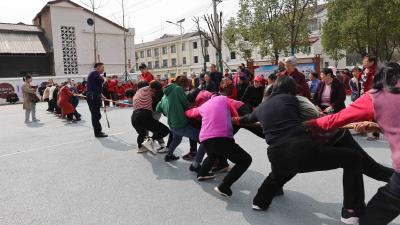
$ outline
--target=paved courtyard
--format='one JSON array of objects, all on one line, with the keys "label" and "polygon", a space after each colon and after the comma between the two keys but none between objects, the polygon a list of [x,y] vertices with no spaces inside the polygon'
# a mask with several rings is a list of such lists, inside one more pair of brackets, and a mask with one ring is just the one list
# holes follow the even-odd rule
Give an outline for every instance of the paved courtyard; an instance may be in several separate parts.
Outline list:
[{"label": "paved courtyard", "polygon": [[[236,141],[253,156],[253,163],[241,179],[232,187],[233,197],[225,200],[213,193],[213,188],[222,178],[221,174],[215,181],[197,182],[194,175],[188,171],[189,163],[182,160],[171,163],[165,163],[162,155],[136,154],[136,133],[130,125],[131,109],[110,109],[108,113],[111,129],[106,128],[105,120],[102,120],[104,130],[111,136],[106,139],[94,139],[87,104],[82,102],[78,109],[83,115],[83,121],[77,124],[68,124],[45,111],[46,104],[38,104],[37,115],[41,123],[25,125],[22,105],[0,106],[0,225],[120,225],[158,224],[179,225],[197,224],[234,225],[244,224],[259,225],[333,225],[340,224],[340,213],[342,197],[342,170],[304,174],[300,174],[285,186],[285,195],[275,199],[268,212],[255,212],[251,210],[251,203],[257,189],[271,169],[267,159],[265,141],[242,129],[236,136]],[[378,161],[387,165],[391,164],[389,148],[385,140],[367,142],[364,137],[356,137],[370,155]],[[365,177],[366,201],[384,184]],[[177,149],[177,155],[183,155],[189,148],[188,139]],[[400,217],[392,224],[400,225]]]}]

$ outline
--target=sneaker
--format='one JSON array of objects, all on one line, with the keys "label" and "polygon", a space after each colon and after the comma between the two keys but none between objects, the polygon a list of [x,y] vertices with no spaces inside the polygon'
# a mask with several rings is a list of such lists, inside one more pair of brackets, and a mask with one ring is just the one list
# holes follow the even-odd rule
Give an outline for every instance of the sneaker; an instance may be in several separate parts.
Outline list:
[{"label": "sneaker", "polygon": [[229,172],[230,168],[229,164],[227,165],[223,165],[215,167],[212,168],[211,172],[214,173],[222,173]]},{"label": "sneaker", "polygon": [[268,209],[265,209],[254,204],[253,203],[252,208],[254,211],[265,211]]},{"label": "sneaker", "polygon": [[154,148],[154,143],[152,139],[147,139],[147,141],[143,142],[142,145],[148,149],[150,151],[154,153],[156,152]]},{"label": "sneaker", "polygon": [[33,119],[32,122],[39,122],[41,121],[37,119]]},{"label": "sneaker", "polygon": [[192,166],[194,165],[192,163],[189,168],[190,171],[192,172],[199,173],[200,169],[200,166],[196,167]]},{"label": "sneaker", "polygon": [[208,173],[204,175],[198,175],[197,177],[198,181],[204,181],[214,179],[216,177],[214,173]]},{"label": "sneaker", "polygon": [[215,187],[214,190],[216,192],[222,196],[226,197],[230,197],[232,196],[232,192],[230,188],[224,188],[220,186],[219,187]]},{"label": "sneaker", "polygon": [[137,153],[144,153],[148,151],[149,150],[145,147],[143,146],[139,148],[138,147]]},{"label": "sneaker", "polygon": [[28,124],[32,123],[32,122],[28,120],[23,123]]},{"label": "sneaker", "polygon": [[179,159],[180,158],[176,156],[172,154],[172,155],[167,154],[165,157],[165,162],[167,162],[174,161]]},{"label": "sneaker", "polygon": [[350,211],[346,209],[342,208],[341,217],[341,221],[345,224],[353,225],[354,224],[358,224],[359,218],[359,213],[356,211]]},{"label": "sneaker", "polygon": [[170,150],[169,149],[165,147],[160,147],[156,150],[157,152],[157,153],[161,154],[166,153]]},{"label": "sneaker", "polygon": [[187,161],[193,161],[195,159],[196,153],[188,152],[190,153],[185,154],[187,155],[182,156],[182,160],[183,159]]}]

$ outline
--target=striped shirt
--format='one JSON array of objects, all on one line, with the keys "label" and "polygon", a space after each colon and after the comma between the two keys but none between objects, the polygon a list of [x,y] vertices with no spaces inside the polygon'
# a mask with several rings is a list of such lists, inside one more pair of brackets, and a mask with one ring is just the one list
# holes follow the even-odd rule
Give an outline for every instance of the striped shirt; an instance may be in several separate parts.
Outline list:
[{"label": "striped shirt", "polygon": [[133,106],[134,110],[142,109],[146,109],[152,111],[152,92],[150,88],[150,87],[146,86],[148,87],[144,87],[138,90],[133,98]]}]

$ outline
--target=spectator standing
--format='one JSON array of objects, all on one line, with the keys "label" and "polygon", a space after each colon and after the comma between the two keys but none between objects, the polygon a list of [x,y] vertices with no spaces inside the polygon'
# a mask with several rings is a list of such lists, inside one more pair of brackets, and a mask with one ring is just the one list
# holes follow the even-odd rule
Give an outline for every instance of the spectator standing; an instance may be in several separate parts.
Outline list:
[{"label": "spectator standing", "polygon": [[26,124],[30,123],[29,119],[31,114],[32,116],[32,122],[39,122],[39,121],[36,117],[36,103],[40,101],[40,100],[36,95],[36,90],[31,86],[32,78],[29,74],[25,77],[25,81],[22,87],[22,92],[24,100],[23,103],[23,108],[25,111],[25,122]]},{"label": "spectator standing", "polygon": [[297,64],[297,60],[296,58],[292,56],[285,60],[285,66],[286,70],[278,74],[278,77],[287,76],[293,77],[296,82],[298,89],[298,94],[309,99],[311,99],[311,94],[307,83],[304,74],[298,71],[297,67],[296,69]]},{"label": "spectator standing", "polygon": [[314,104],[318,107],[321,112],[328,114],[336,113],[340,111],[345,108],[345,102],[346,96],[345,91],[343,85],[336,77],[333,73],[332,69],[324,68],[321,72],[321,81],[318,87],[315,95],[313,100]]},{"label": "spectator standing", "polygon": [[146,64],[142,63],[139,67],[139,69],[141,72],[140,80],[143,81],[147,81],[149,83],[154,80],[154,76],[150,73]]}]

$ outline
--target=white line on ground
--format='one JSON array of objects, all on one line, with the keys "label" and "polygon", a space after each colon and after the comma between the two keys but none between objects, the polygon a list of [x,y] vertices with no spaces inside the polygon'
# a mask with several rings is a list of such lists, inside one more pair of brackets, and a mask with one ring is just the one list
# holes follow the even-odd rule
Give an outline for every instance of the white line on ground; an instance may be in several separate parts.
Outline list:
[{"label": "white line on ground", "polygon": [[[19,150],[16,152],[0,155],[0,159],[3,158],[20,154],[34,152],[42,150],[51,149],[60,149],[56,147],[58,147],[66,145],[82,143],[84,142],[96,140],[93,136],[93,138],[81,139],[82,140],[73,141],[62,143],[55,145],[42,147],[25,150]],[[118,133],[109,134],[109,137],[116,136],[123,134],[128,132],[129,131],[124,131],[122,132],[116,132]]]}]

